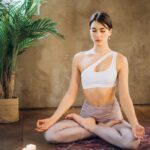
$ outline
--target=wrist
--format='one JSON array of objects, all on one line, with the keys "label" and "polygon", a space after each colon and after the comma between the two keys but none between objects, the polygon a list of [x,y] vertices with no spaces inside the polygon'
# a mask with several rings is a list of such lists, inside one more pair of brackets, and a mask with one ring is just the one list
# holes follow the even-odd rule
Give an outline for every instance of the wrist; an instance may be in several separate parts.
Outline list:
[{"label": "wrist", "polygon": [[57,117],[53,116],[52,117],[51,115],[50,120],[55,123],[58,119]]},{"label": "wrist", "polygon": [[130,123],[132,127],[136,127],[135,126],[139,125],[139,122],[137,121],[133,122]]}]

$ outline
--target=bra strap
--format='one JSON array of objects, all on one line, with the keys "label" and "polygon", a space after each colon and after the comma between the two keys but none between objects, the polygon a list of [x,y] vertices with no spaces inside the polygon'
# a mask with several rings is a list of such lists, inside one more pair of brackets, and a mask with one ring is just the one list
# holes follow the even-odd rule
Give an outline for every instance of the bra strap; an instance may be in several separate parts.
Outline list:
[{"label": "bra strap", "polygon": [[103,56],[90,66],[91,68],[91,66],[95,66],[104,60],[111,55],[114,54],[112,51]]}]

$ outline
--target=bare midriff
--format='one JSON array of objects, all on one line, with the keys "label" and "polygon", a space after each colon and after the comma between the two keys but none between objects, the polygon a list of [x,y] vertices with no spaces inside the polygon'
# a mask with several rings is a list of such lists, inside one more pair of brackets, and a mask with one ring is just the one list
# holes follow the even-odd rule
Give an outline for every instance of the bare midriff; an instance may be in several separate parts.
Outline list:
[{"label": "bare midriff", "polygon": [[97,88],[95,88],[83,89],[83,93],[86,101],[91,105],[96,106],[103,106],[111,104],[113,104],[115,97],[115,95],[116,87],[105,87],[107,88],[101,87],[103,88],[99,87]]}]

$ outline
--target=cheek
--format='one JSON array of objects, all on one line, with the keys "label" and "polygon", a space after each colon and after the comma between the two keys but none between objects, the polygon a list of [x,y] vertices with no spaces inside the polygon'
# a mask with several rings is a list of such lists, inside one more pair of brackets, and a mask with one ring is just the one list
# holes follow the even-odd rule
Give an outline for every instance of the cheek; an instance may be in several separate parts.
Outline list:
[{"label": "cheek", "polygon": [[108,35],[110,34],[106,33],[102,36],[106,39],[110,36]]},{"label": "cheek", "polygon": [[90,36],[92,40],[94,37],[94,36],[93,32],[90,32]]}]

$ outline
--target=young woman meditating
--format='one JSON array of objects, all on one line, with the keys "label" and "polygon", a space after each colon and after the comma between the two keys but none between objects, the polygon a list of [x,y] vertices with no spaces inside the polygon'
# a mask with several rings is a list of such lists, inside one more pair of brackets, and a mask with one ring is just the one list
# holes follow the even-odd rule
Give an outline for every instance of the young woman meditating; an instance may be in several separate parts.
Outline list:
[{"label": "young woman meditating", "polygon": [[[57,143],[62,143],[71,142],[87,138],[91,136],[97,136],[118,147],[128,149],[136,149],[138,146],[145,133],[144,127],[140,125],[137,119],[131,98],[129,93],[128,82],[128,75],[129,71],[127,58],[122,54],[117,52],[109,47],[108,42],[111,36],[113,26],[110,17],[107,13],[103,12],[96,12],[91,16],[89,24],[90,26],[90,35],[93,42],[93,47],[89,50],[80,52],[76,54],[73,59],[72,68],[72,72],[70,84],[68,90],[62,100],[59,106],[53,115],[49,118],[43,119],[37,121],[37,126],[36,130],[39,132],[45,131],[45,138],[48,142]],[[80,84],[80,80],[83,88],[83,92],[85,99],[80,112],[80,115],[73,113],[66,115],[64,119],[59,121],[57,120],[74,104]],[[119,106],[119,104],[115,95],[116,87],[119,91],[120,104]],[[120,105],[127,117],[129,123],[124,119],[120,108]]]}]

